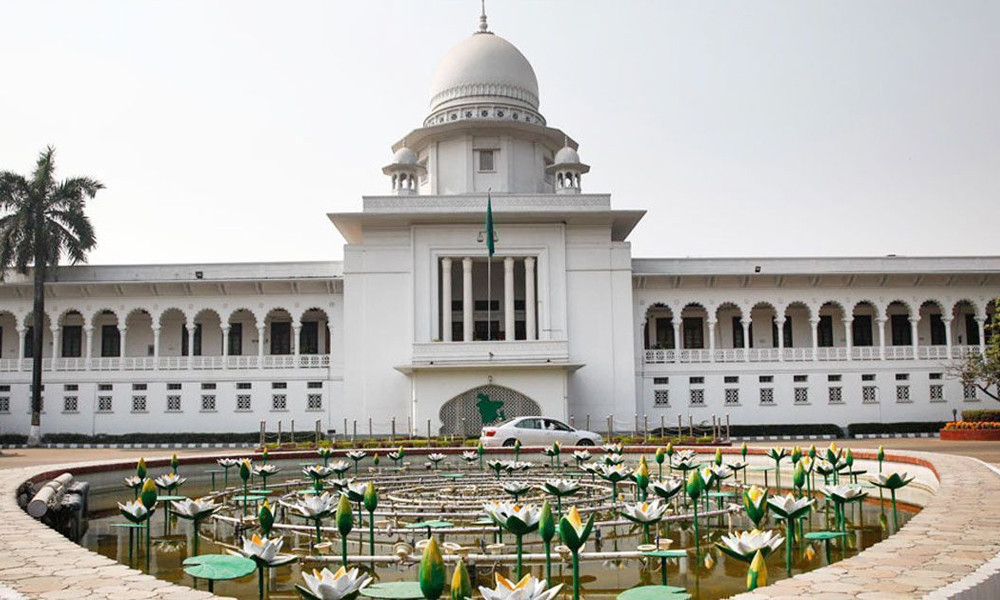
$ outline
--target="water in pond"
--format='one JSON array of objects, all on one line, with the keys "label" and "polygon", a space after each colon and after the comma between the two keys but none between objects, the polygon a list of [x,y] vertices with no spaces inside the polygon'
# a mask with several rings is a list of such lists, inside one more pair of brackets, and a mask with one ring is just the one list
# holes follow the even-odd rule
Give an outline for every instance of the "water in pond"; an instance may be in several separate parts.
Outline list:
[{"label": "water in pond", "polygon": [[[428,528],[406,529],[406,525],[419,521],[446,520],[453,526],[433,533],[441,542],[458,544],[475,556],[496,552],[515,554],[514,536],[505,533],[502,549],[486,547],[497,542],[497,527],[476,522],[486,515],[482,508],[484,501],[511,499],[500,485],[511,480],[531,483],[532,489],[519,498],[521,502],[540,504],[547,497],[555,510],[556,502],[537,487],[552,476],[578,480],[581,491],[562,500],[563,511],[575,504],[585,516],[596,508],[596,521],[617,523],[598,526],[586,545],[585,553],[601,552],[603,557],[581,562],[582,591],[585,598],[615,598],[620,591],[636,586],[662,583],[660,560],[617,556],[613,553],[634,552],[642,541],[642,529],[622,519],[612,507],[610,484],[570,466],[555,473],[539,455],[530,471],[496,477],[491,473],[449,457],[433,471],[424,469],[423,458],[414,456],[411,469],[401,472],[384,464],[377,473],[363,468],[356,481],[374,480],[379,491],[379,506],[376,515],[376,555],[394,556],[398,541],[414,546],[428,535]],[[715,544],[726,532],[753,528],[744,511],[698,518],[700,535],[697,545],[690,519],[663,522],[652,529],[652,538],[673,540],[669,548],[685,550],[685,557],[668,560],[667,583],[686,588],[693,598],[705,600],[727,597],[745,590],[747,565],[721,552]],[[167,523],[165,510],[158,508],[151,523],[151,551],[147,561],[144,545],[133,548],[131,564],[162,579],[190,586],[196,583],[183,572],[182,561],[193,552],[193,530],[190,522],[172,517]],[[102,476],[100,484],[92,480],[91,515],[83,546],[129,565],[129,530],[112,525],[125,523],[114,503],[132,498],[132,492],[118,484],[128,471]],[[834,562],[879,542],[893,530],[893,511],[887,495],[880,504],[878,488],[869,488],[868,502],[847,504],[845,542],[832,541],[830,553]],[[295,490],[309,489],[298,461],[271,461],[283,470],[268,480],[273,505],[296,500]],[[234,523],[216,518],[200,525],[199,554],[224,553],[238,545]],[[302,527],[296,530],[274,530],[285,538],[283,550],[306,557],[312,554],[315,532],[303,519],[293,517],[290,509],[278,507],[278,522]],[[302,583],[301,570],[323,567],[308,559],[303,563],[271,569],[268,591],[269,598],[299,598],[293,587]],[[792,574],[803,572],[827,565],[825,542],[799,539],[794,548]],[[180,473],[190,479],[175,493],[193,498],[212,493],[206,470],[216,468],[213,464],[181,466]],[[417,566],[411,563],[360,563],[379,581],[416,581]],[[474,585],[492,586],[495,570],[513,579],[514,562],[487,558],[470,567]],[[803,522],[803,532],[835,529],[834,508],[818,493],[815,508]],[[256,576],[215,583],[215,593],[249,600],[258,596]],[[553,583],[566,583],[560,598],[571,598],[571,568],[553,551]],[[365,524],[350,533],[348,551],[351,556],[368,555],[368,523],[364,512]],[[323,541],[332,542],[329,567],[339,566],[340,540],[331,518],[324,521]],[[787,577],[784,546],[766,559],[771,581]],[[710,498],[698,508],[702,514],[741,500],[734,498]],[[524,537],[524,554],[544,552],[540,538],[535,532]],[[633,501],[634,483],[618,483],[619,504]],[[538,577],[545,577],[543,561],[525,562],[525,569]],[[240,517],[243,510],[232,504],[218,513],[222,517]],[[769,515],[762,527],[784,533],[784,526]],[[913,508],[899,505],[900,526],[913,515]],[[230,491],[241,496],[235,471],[230,473]],[[206,590],[206,582],[199,581],[198,588]],[[690,508],[680,508],[680,514],[690,513]],[[410,555],[419,560],[419,548]],[[722,492],[737,490],[723,485]],[[222,488],[222,474],[216,484]]]}]

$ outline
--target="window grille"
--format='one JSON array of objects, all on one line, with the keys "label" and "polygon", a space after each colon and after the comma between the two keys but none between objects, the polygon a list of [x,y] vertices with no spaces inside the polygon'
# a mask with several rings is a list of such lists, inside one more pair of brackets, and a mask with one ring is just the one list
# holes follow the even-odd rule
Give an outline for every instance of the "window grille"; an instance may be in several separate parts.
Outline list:
[{"label": "window grille", "polygon": [[910,387],[907,385],[896,385],[896,398],[898,403],[907,403],[911,402],[910,397]]},{"label": "window grille", "polygon": [[704,406],[705,402],[703,389],[690,389],[690,406]]},{"label": "window grille", "polygon": [[97,412],[102,413],[109,413],[113,411],[113,400],[111,396],[99,396],[98,401]]},{"label": "window grille", "polygon": [[875,374],[863,374],[862,377],[862,381],[874,381],[875,379]]},{"label": "window grille", "polygon": [[285,382],[272,382],[272,389],[287,389],[287,383]]},{"label": "window grille", "polygon": [[929,391],[930,401],[933,402],[944,402],[944,392],[942,384],[932,384]]},{"label": "window grille", "polygon": [[801,383],[809,381],[808,380],[808,376],[806,375],[794,375],[793,378],[793,382],[797,383]]},{"label": "window grille", "polygon": [[135,391],[146,391],[147,389],[147,384],[145,383],[133,383],[132,386],[132,390]]},{"label": "window grille", "polygon": [[654,377],[653,381],[654,385],[665,385],[669,384],[669,377]]},{"label": "window grille", "polygon": [[828,391],[829,404],[843,404],[842,393],[842,387],[830,387]]},{"label": "window grille", "polygon": [[64,391],[78,391],[79,387],[78,384],[65,384],[64,387]]},{"label": "window grille", "polygon": [[215,390],[217,386],[216,387],[216,383],[202,383],[201,385],[201,389],[204,390]]},{"label": "window grille", "polygon": [[147,400],[146,396],[132,396],[132,413],[140,412],[138,413],[147,412]]},{"label": "window grille", "polygon": [[704,382],[704,377],[700,376],[696,377],[690,377],[689,379],[689,383],[692,384],[703,384]]},{"label": "window grille", "polygon": [[759,383],[773,383],[773,375],[762,375],[760,376],[759,377]]},{"label": "window grille", "polygon": [[978,402],[979,400],[977,396],[977,387],[973,384],[963,384],[963,400],[967,402]]},{"label": "window grille", "polygon": [[182,389],[182,387],[181,383],[167,383],[167,390],[170,391],[178,391]]},{"label": "window grille", "polygon": [[808,393],[809,389],[805,387],[798,387],[794,389],[794,403],[797,405],[808,404],[809,402]]},{"label": "window grille", "polygon": [[828,376],[828,382],[839,382],[842,380],[842,376],[839,374],[831,374],[829,375]]},{"label": "window grille", "polygon": [[241,394],[236,396],[236,411],[243,412],[251,411],[251,395],[247,394]]},{"label": "window grille", "polygon": [[99,384],[98,387],[98,391],[112,391],[112,384]]},{"label": "window grille", "polygon": [[669,406],[669,390],[665,389],[658,389],[654,391],[654,406]]},{"label": "window grille", "polygon": [[63,412],[68,413],[74,413],[78,412],[78,396],[64,396],[64,405]]},{"label": "window grille", "polygon": [[725,403],[727,406],[734,405],[739,405],[739,388],[730,388],[725,390]]},{"label": "window grille", "polygon": [[307,394],[307,410],[312,411],[319,411],[323,409],[322,402],[322,394]]},{"label": "window grille", "polygon": [[907,373],[899,373],[895,375],[895,380],[898,381],[908,381],[909,379],[909,374]]},{"label": "window grille", "polygon": [[239,390],[250,390],[252,386],[250,382],[238,382],[236,385],[236,389]]},{"label": "window grille", "polygon": [[168,395],[166,401],[167,399],[166,412],[181,412],[181,395]]},{"label": "window grille", "polygon": [[774,405],[774,392],[773,388],[760,388],[760,405]]},{"label": "window grille", "polygon": [[307,389],[322,389],[323,385],[323,382],[319,381],[316,381],[312,382],[308,382],[307,385]]},{"label": "window grille", "polygon": [[740,382],[739,381],[739,377],[737,376],[725,376],[724,379],[724,383],[731,384]]},{"label": "window grille", "polygon": [[877,388],[874,386],[864,386],[862,389],[862,404],[878,404]]},{"label": "window grille", "polygon": [[9,397],[0,397],[0,413],[5,413],[5,414],[10,412],[10,401]]},{"label": "window grille", "polygon": [[274,394],[272,397],[272,411],[282,411],[287,410],[287,396],[284,394]]},{"label": "window grille", "polygon": [[216,405],[216,395],[202,395],[201,400],[201,411],[206,412],[213,412],[217,410]]}]

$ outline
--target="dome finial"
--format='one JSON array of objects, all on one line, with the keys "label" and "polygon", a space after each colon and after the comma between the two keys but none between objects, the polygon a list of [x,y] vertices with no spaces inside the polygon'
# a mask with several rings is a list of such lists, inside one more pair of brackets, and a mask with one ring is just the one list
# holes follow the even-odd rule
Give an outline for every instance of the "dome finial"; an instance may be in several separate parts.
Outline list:
[{"label": "dome finial", "polygon": [[481,0],[481,12],[479,26],[479,33],[490,33],[488,28],[487,19],[485,8],[485,0]]}]

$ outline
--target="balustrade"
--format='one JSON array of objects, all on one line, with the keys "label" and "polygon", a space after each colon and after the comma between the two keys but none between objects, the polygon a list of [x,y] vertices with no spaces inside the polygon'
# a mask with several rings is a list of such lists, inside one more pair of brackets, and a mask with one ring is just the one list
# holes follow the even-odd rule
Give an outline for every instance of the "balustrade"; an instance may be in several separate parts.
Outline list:
[{"label": "balustrade", "polygon": [[[93,357],[89,359],[80,357],[50,358],[43,358],[43,371],[70,372],[150,371],[213,370],[231,369],[236,370],[250,370],[259,368],[272,369],[321,369],[330,367],[330,356],[326,354],[320,355],[264,355],[262,366],[257,356],[210,356],[110,357]],[[32,358],[15,359],[0,359],[0,373],[25,372],[30,373],[32,366]]]}]

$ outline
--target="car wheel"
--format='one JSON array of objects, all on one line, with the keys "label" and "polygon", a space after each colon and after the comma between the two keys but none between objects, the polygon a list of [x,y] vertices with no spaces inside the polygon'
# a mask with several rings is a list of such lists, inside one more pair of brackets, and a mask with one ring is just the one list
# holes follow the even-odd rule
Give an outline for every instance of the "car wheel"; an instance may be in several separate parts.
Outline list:
[{"label": "car wheel", "polygon": [[580,446],[594,446],[594,442],[590,439],[584,439],[580,440],[577,445]]},{"label": "car wheel", "polygon": [[503,442],[503,447],[511,447],[515,446],[516,440],[512,438],[508,439]]}]

